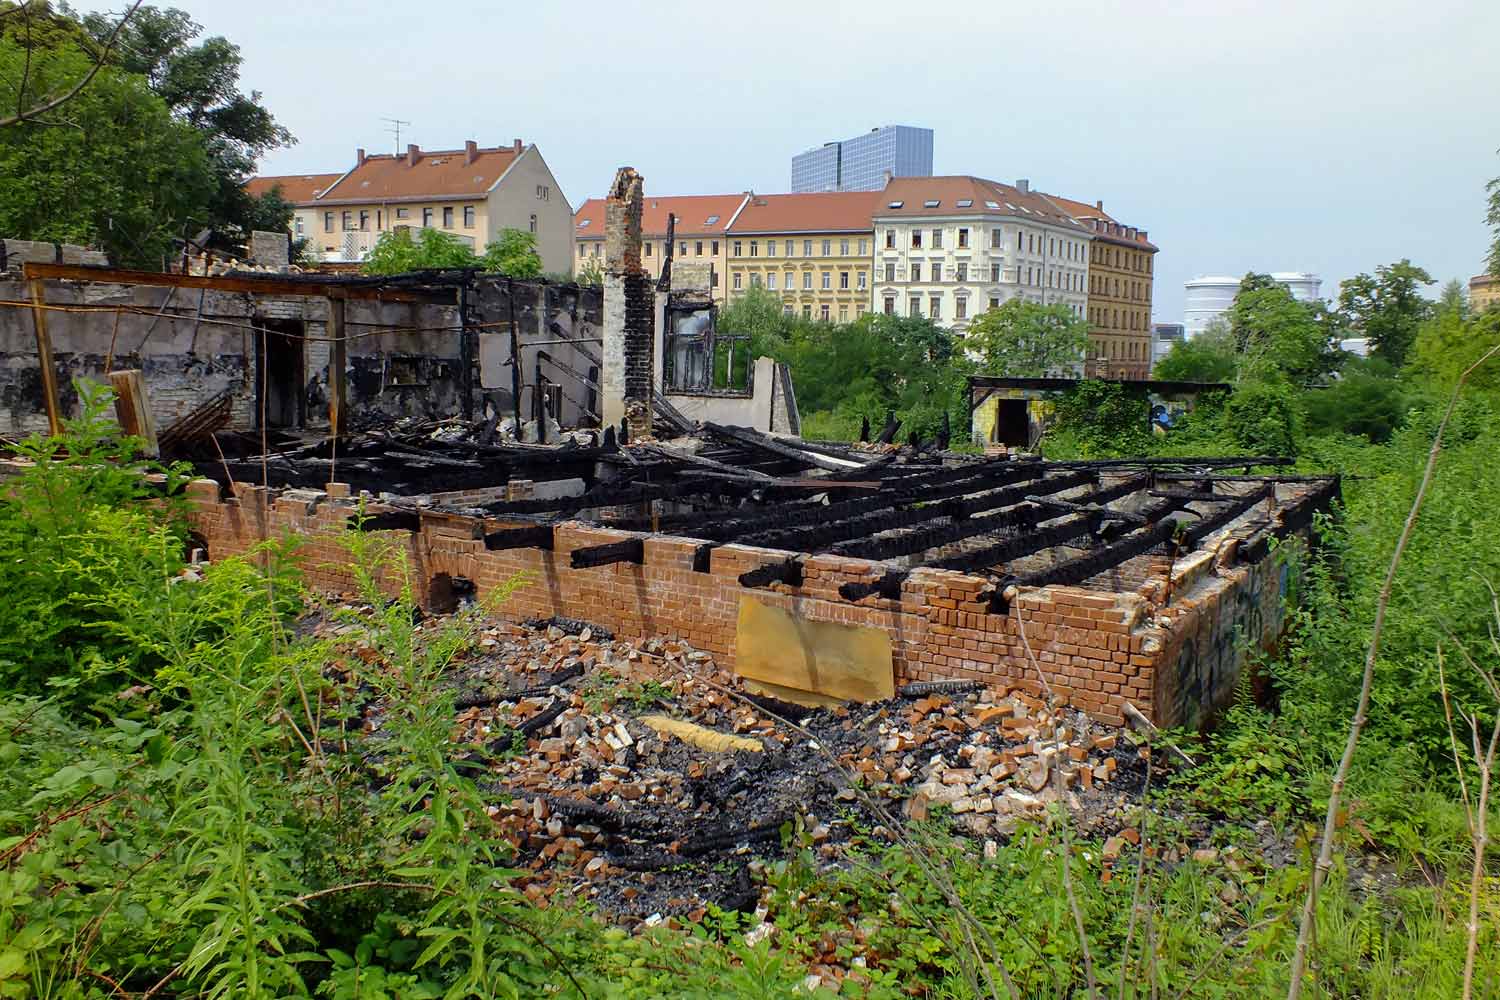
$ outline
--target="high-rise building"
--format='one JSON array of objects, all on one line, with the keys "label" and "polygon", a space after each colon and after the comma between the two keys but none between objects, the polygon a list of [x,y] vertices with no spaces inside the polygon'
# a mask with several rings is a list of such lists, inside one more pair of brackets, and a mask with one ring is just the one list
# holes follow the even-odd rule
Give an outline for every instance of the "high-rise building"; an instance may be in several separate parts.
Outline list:
[{"label": "high-rise building", "polygon": [[1155,323],[1152,328],[1153,335],[1152,346],[1152,367],[1170,352],[1175,345],[1182,342],[1186,339],[1186,329],[1183,323]]},{"label": "high-rise building", "polygon": [[930,176],[933,171],[933,133],[931,129],[891,124],[846,140],[827,143],[794,156],[791,165],[791,189],[793,193],[837,191],[872,191],[882,189],[888,177]]}]

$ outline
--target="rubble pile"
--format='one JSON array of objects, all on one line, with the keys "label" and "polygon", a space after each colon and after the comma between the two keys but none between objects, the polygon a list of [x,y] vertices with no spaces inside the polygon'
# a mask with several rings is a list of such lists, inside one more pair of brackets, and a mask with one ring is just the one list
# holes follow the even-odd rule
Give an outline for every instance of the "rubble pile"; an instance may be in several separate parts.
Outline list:
[{"label": "rubble pile", "polygon": [[[891,839],[889,824],[926,820],[943,806],[954,815],[956,828],[979,839],[1007,835],[1023,819],[1040,817],[1051,802],[1064,804],[1084,830],[1112,836],[1126,828],[1127,804],[1145,777],[1142,752],[1129,737],[1071,710],[1053,710],[1033,691],[990,692],[968,682],[911,685],[891,701],[810,709],[753,694],[708,655],[672,638],[629,643],[585,623],[556,619],[541,623],[489,625],[451,674],[456,707],[455,754],[473,746],[495,823],[517,851],[512,866],[527,871],[519,886],[541,906],[556,892],[587,899],[626,923],[673,916],[697,919],[709,904],[752,911],[758,903],[762,859],[780,857],[791,840],[811,848],[822,865],[838,865],[855,832]],[[365,731],[378,730],[382,708],[374,703],[365,709]]]}]

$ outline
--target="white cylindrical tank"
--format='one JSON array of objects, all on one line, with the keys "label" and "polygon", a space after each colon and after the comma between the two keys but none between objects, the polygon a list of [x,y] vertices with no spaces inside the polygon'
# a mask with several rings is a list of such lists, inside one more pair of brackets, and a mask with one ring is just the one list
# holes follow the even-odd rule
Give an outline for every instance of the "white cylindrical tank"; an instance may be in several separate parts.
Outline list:
[{"label": "white cylindrical tank", "polygon": [[1241,278],[1226,276],[1203,276],[1185,282],[1184,321],[1187,337],[1192,338],[1202,333],[1212,320],[1222,315],[1229,309],[1240,286]]},{"label": "white cylindrical tank", "polygon": [[1308,302],[1317,301],[1320,297],[1321,278],[1317,274],[1305,272],[1277,272],[1271,274],[1272,279],[1287,288],[1295,299]]}]

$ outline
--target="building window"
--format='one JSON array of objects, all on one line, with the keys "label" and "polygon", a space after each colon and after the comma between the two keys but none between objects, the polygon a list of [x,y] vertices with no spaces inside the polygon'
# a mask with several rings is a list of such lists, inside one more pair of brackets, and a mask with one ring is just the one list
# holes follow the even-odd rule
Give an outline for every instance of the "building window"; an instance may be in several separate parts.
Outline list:
[{"label": "building window", "polygon": [[587,252],[587,248],[581,243],[578,247],[578,257],[581,259],[585,258]]},{"label": "building window", "polygon": [[884,297],[884,311],[885,315],[894,315],[896,300],[894,297]]},{"label": "building window", "polygon": [[858,289],[863,290],[867,287],[867,272],[862,270],[857,273],[857,285]]},{"label": "building window", "polygon": [[811,270],[803,272],[803,288],[806,290],[812,290],[813,286],[813,274]]},{"label": "building window", "polygon": [[537,199],[545,201],[550,199],[550,186],[542,185],[538,185],[536,189]]},{"label": "building window", "polygon": [[955,304],[955,320],[962,320],[966,319],[967,313],[967,300],[963,297],[957,297]]},{"label": "building window", "polygon": [[793,314],[794,307],[789,301],[783,305],[783,316],[790,318]]},{"label": "building window", "polygon": [[422,208],[422,224],[423,228],[429,228],[432,226],[433,216],[433,208]]},{"label": "building window", "polygon": [[862,257],[866,256],[868,253],[867,245],[868,241],[864,239],[860,239],[858,245],[858,254]]},{"label": "building window", "polygon": [[1017,251],[1021,250],[1022,246],[1022,234],[1018,229],[1017,236]]},{"label": "building window", "polygon": [[826,304],[822,304],[819,309],[819,317],[821,321],[826,322],[830,319],[830,307]]},{"label": "building window", "polygon": [[750,256],[753,257],[758,257],[758,241],[752,240],[749,244]]},{"label": "building window", "polygon": [[822,240],[822,255],[825,257],[832,255],[832,240],[828,239]]},{"label": "building window", "polygon": [[992,249],[1002,249],[1002,229],[998,227],[991,230],[991,240],[990,245]]},{"label": "building window", "polygon": [[776,256],[777,245],[775,240],[767,240],[767,256],[772,257]]},{"label": "building window", "polygon": [[933,229],[931,233],[931,247],[935,249],[941,248],[943,244],[942,239],[942,229]]},{"label": "building window", "polygon": [[1000,299],[996,296],[991,296],[989,299],[989,309],[997,309],[1000,305]]},{"label": "building window", "polygon": [[839,286],[840,290],[848,290],[850,286],[850,273],[847,271],[841,271],[839,274]]},{"label": "building window", "polygon": [[761,286],[761,275],[757,273],[752,273],[750,276],[750,284],[752,288]]},{"label": "building window", "polygon": [[1034,243],[1034,238],[1032,234],[1027,234],[1027,250],[1029,254],[1035,251]]},{"label": "building window", "polygon": [[960,261],[956,266],[955,280],[959,282],[966,282],[968,279],[968,264]]},{"label": "building window", "polygon": [[931,266],[931,281],[940,283],[943,279],[943,268],[941,262],[935,260]]},{"label": "building window", "polygon": [[787,271],[784,275],[784,280],[783,287],[789,291],[793,290],[795,286],[795,276],[793,271]]},{"label": "building window", "polygon": [[695,242],[695,256],[699,257],[703,256],[704,248],[704,243],[700,240]]},{"label": "building window", "polygon": [[885,232],[885,249],[896,249],[896,233],[894,229],[887,229]]},{"label": "building window", "polygon": [[642,244],[642,252],[644,257],[652,257],[652,244],[648,242]]},{"label": "building window", "polygon": [[804,319],[811,319],[812,312],[812,308],[810,304],[802,306],[802,315]]},{"label": "building window", "polygon": [[377,230],[383,229],[383,210],[376,210],[376,218],[375,225]]},{"label": "building window", "polygon": [[354,227],[353,216],[353,211],[343,211],[341,214],[342,231],[353,231]]},{"label": "building window", "polygon": [[840,256],[849,256],[850,241],[846,239],[840,240]]},{"label": "building window", "polygon": [[324,212],[324,231],[331,234],[334,230],[334,212]]},{"label": "building window", "polygon": [[398,219],[407,219],[409,216],[409,210],[406,208],[397,208],[395,211],[395,217]]},{"label": "building window", "polygon": [[908,315],[914,317],[921,317],[921,298],[913,295],[909,300],[909,310]]},{"label": "building window", "polygon": [[1026,284],[1031,285],[1033,284],[1033,271],[1032,267],[1028,266],[1027,269],[1027,275]]},{"label": "building window", "polygon": [[921,282],[921,263],[915,261],[911,263],[910,278],[912,282]]},{"label": "building window", "polygon": [[688,253],[687,248],[687,243],[683,241],[679,243],[679,256],[685,259]]},{"label": "building window", "polygon": [[786,257],[790,257],[794,255],[794,251],[795,241],[790,239],[785,240],[784,254]]},{"label": "building window", "polygon": [[711,243],[711,253],[713,256],[717,256],[719,252],[719,241],[713,240]]},{"label": "building window", "polygon": [[821,271],[821,288],[824,290],[830,290],[831,288],[832,272],[828,271]]},{"label": "building window", "polygon": [[464,206],[463,211],[463,226],[467,229],[472,229],[475,227],[476,215],[474,206]]},{"label": "building window", "polygon": [[446,206],[442,209],[443,229],[449,229],[453,228],[454,213],[452,206]]},{"label": "building window", "polygon": [[742,256],[742,242],[738,240],[733,242],[732,249],[732,254],[734,257],[738,257]]},{"label": "building window", "polygon": [[911,248],[916,249],[922,249],[922,235],[921,230],[913,229],[911,233]]},{"label": "building window", "polygon": [[775,290],[777,287],[777,276],[775,272],[769,272],[766,277],[766,281],[768,289]]},{"label": "building window", "polygon": [[733,290],[740,290],[742,287],[742,272],[735,272],[732,277]]},{"label": "building window", "polygon": [[933,295],[929,299],[930,318],[936,320],[941,318],[941,306],[942,300],[940,296]]},{"label": "building window", "polygon": [[813,241],[809,239],[805,239],[803,242],[803,256],[810,257],[813,255]]},{"label": "building window", "polygon": [[843,305],[839,306],[839,323],[847,323],[848,319],[848,307]]},{"label": "building window", "polygon": [[997,263],[991,265],[991,275],[990,279],[992,283],[999,283],[1001,280],[1001,265]]},{"label": "building window", "polygon": [[957,245],[958,249],[969,249],[969,229],[965,228],[960,228],[957,232]]},{"label": "building window", "polygon": [[896,265],[892,262],[887,262],[885,266],[885,282],[890,283],[895,282],[896,278]]}]

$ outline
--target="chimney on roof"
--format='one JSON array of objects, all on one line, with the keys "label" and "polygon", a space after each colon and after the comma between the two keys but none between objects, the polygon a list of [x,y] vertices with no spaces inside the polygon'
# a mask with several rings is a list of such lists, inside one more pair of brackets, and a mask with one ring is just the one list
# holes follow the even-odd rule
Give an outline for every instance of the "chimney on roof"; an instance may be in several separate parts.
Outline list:
[{"label": "chimney on roof", "polygon": [[1102,200],[1096,200],[1096,209],[1103,212],[1103,204]]},{"label": "chimney on roof", "polygon": [[465,164],[471,164],[477,159],[478,153],[477,141],[471,140],[465,142]]},{"label": "chimney on roof", "polygon": [[523,144],[521,138],[515,138],[513,141],[513,150],[515,154],[520,154],[523,148]]},{"label": "chimney on roof", "polygon": [[1139,235],[1139,239],[1142,241],[1148,241],[1148,232],[1143,229],[1138,231]]},{"label": "chimney on roof", "polygon": [[407,148],[407,160],[408,166],[415,166],[421,156],[421,151],[418,145],[414,144],[409,144]]},{"label": "chimney on roof", "polygon": [[1016,181],[1015,186],[1018,191],[1022,193],[1029,193],[1029,180],[1023,178]]},{"label": "chimney on roof", "polygon": [[366,160],[366,150],[363,148],[357,148],[356,153],[357,166],[363,166]]}]

